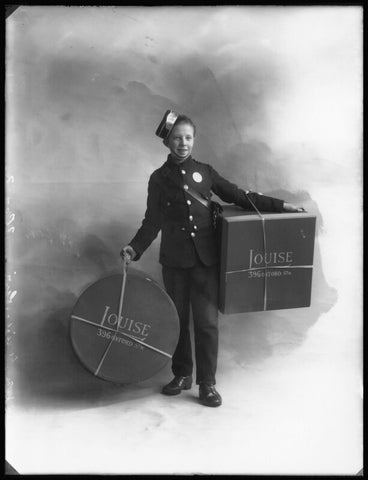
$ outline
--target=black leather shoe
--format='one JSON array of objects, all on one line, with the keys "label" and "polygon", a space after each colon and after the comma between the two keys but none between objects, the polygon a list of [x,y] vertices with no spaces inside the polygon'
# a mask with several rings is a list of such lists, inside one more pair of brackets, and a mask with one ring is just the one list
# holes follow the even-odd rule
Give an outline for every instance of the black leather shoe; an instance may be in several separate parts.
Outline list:
[{"label": "black leather shoe", "polygon": [[222,403],[222,399],[220,395],[216,390],[214,385],[200,384],[199,387],[199,399],[202,404],[206,406],[213,407],[217,407],[221,405]]},{"label": "black leather shoe", "polygon": [[192,384],[192,376],[175,376],[173,380],[168,384],[163,387],[162,392],[163,394],[168,395],[175,395],[180,394],[182,390],[188,390],[191,388]]}]

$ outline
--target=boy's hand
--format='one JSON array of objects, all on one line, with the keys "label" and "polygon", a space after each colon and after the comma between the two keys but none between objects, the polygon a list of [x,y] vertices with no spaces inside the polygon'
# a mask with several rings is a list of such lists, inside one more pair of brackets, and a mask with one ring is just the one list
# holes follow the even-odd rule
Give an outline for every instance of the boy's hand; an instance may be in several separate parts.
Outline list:
[{"label": "boy's hand", "polygon": [[121,256],[123,260],[125,260],[128,265],[134,258],[135,258],[137,254],[135,250],[129,245],[127,245],[121,250],[120,255]]},{"label": "boy's hand", "polygon": [[284,202],[284,203],[283,207],[284,211],[291,212],[303,212],[305,211],[303,207],[299,207],[289,203]]}]

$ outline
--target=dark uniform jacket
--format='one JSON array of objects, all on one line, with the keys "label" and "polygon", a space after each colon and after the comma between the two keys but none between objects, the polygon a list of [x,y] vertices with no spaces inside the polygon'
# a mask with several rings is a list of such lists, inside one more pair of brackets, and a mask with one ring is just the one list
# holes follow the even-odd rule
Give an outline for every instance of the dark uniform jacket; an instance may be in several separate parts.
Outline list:
[{"label": "dark uniform jacket", "polygon": [[[203,198],[210,200],[212,192],[219,196],[224,202],[232,203],[248,210],[253,208],[245,192],[218,174],[210,165],[196,161],[191,156],[179,165],[171,161],[169,155],[167,161],[159,168],[153,172],[149,180],[148,189],[147,208],[142,224],[137,233],[129,244],[133,247],[137,254],[134,260],[138,260],[156,237],[161,229],[160,264],[172,267],[188,268],[196,264],[196,253],[204,264],[208,266],[216,264],[219,260],[215,230],[213,226],[211,211],[195,199],[186,191],[187,186],[200,194]],[[269,211],[282,212],[284,201],[252,192],[248,195],[259,211]]]}]

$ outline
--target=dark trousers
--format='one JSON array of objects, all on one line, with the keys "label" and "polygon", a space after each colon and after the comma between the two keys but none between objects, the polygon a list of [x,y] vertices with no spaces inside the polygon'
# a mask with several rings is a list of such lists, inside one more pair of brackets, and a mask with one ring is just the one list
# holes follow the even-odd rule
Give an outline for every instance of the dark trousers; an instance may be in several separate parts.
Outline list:
[{"label": "dark trousers", "polygon": [[215,376],[217,367],[218,345],[218,265],[207,267],[198,260],[197,264],[190,268],[176,268],[164,266],[162,270],[165,289],[173,301],[177,309],[180,321],[180,332],[178,344],[172,359],[172,370],[175,376],[187,376],[192,374],[193,364],[189,325],[190,307],[192,307],[196,366],[196,383],[216,384]]}]

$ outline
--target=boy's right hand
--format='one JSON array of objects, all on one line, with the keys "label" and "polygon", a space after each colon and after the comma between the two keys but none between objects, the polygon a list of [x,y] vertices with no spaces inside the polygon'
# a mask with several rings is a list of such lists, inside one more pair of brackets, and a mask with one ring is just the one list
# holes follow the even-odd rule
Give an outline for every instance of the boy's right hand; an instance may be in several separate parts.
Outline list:
[{"label": "boy's right hand", "polygon": [[121,250],[120,255],[121,256],[123,260],[125,260],[128,265],[134,258],[135,258],[137,254],[135,250],[129,245],[127,245]]}]

